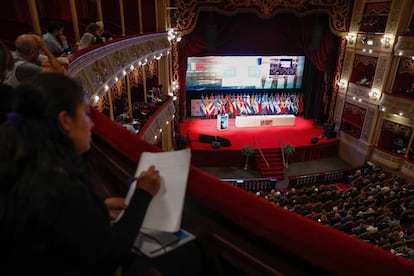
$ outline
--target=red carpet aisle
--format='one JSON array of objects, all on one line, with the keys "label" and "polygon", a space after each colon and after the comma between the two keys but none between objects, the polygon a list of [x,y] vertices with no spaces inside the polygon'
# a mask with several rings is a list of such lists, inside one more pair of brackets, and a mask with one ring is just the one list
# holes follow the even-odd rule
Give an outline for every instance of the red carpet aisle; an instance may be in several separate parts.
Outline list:
[{"label": "red carpet aisle", "polygon": [[[281,127],[269,126],[242,128],[235,128],[235,118],[229,118],[229,130],[219,131],[217,128],[217,123],[216,119],[192,119],[184,121],[180,126],[180,135],[185,136],[188,130],[189,132],[193,150],[211,150],[211,144],[201,143],[197,140],[200,134],[204,134],[214,136],[219,136],[231,140],[231,147],[221,147],[217,150],[239,150],[246,145],[250,145],[256,148],[254,137],[259,145],[262,149],[271,148],[280,148],[280,144],[283,145],[287,143],[291,143],[296,147],[309,146],[311,138],[322,136],[322,126],[314,126],[312,120],[306,120],[301,117],[296,117],[296,126]],[[332,140],[320,139],[318,144],[330,142]]]}]

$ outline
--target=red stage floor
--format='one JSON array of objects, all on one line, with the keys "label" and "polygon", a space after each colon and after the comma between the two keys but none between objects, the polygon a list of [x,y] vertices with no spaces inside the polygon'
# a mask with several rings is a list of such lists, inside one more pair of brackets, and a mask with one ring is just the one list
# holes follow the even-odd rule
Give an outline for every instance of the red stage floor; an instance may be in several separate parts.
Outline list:
[{"label": "red stage floor", "polygon": [[[232,147],[221,147],[220,150],[239,150],[246,145],[250,145],[256,148],[255,139],[259,148],[278,148],[282,145],[290,143],[296,147],[311,146],[310,140],[314,137],[320,137],[322,134],[322,126],[313,126],[313,120],[306,120],[301,117],[296,117],[296,126],[281,127],[273,126],[269,126],[242,128],[235,128],[235,118],[229,118],[229,129],[221,132],[217,128],[217,119],[192,119],[186,120],[180,124],[180,136],[186,136],[187,131],[189,131],[192,149],[195,150],[204,150],[211,149],[211,145],[206,143],[200,143],[198,140],[200,134],[218,136],[231,140]],[[331,140],[319,139],[318,144],[329,143]]]}]

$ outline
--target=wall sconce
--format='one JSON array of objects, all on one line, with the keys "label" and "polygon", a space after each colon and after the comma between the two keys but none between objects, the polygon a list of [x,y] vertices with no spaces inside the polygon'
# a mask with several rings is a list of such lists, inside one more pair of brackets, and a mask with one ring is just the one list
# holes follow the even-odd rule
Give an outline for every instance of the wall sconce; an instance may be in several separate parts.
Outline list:
[{"label": "wall sconce", "polygon": [[347,89],[346,88],[348,85],[348,81],[344,79],[340,79],[339,83],[338,84],[339,87],[343,89]]},{"label": "wall sconce", "polygon": [[170,96],[172,96],[174,101],[177,99],[177,93],[179,89],[179,86],[177,82],[175,81],[173,81],[170,87],[169,97]]},{"label": "wall sconce", "polygon": [[97,105],[100,99],[99,95],[96,95],[96,94],[91,98],[92,102],[93,105]]},{"label": "wall sconce", "polygon": [[374,88],[370,90],[369,95],[371,99],[375,100],[379,99],[380,95],[381,95],[381,91],[377,88]]},{"label": "wall sconce", "polygon": [[384,46],[384,48],[390,48],[391,44],[392,45],[394,41],[394,35],[388,34],[383,34],[385,35],[381,38],[381,42]]},{"label": "wall sconce", "polygon": [[170,28],[168,31],[168,39],[170,42],[173,41],[180,42],[182,38],[179,32],[173,28]]},{"label": "wall sconce", "polygon": [[355,43],[356,33],[348,33],[346,36],[347,41],[351,44],[354,44]]}]

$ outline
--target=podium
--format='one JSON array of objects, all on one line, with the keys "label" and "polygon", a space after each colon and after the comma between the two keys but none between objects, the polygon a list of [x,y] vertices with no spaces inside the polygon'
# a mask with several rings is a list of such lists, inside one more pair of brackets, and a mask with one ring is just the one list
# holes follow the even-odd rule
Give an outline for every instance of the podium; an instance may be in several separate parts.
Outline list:
[{"label": "podium", "polygon": [[217,115],[217,129],[220,131],[228,130],[228,127],[229,117],[226,113],[225,115]]}]

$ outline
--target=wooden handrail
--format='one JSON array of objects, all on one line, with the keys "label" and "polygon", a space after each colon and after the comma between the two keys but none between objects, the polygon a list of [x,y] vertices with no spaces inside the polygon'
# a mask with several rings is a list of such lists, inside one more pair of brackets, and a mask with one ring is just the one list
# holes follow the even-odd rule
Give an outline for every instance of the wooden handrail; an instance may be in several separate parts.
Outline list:
[{"label": "wooden handrail", "polygon": [[259,151],[259,152],[261,155],[261,156],[265,162],[268,168],[270,168],[270,166],[261,149],[259,146],[255,137],[254,138],[253,136],[254,142],[256,146]]}]

